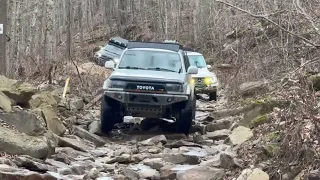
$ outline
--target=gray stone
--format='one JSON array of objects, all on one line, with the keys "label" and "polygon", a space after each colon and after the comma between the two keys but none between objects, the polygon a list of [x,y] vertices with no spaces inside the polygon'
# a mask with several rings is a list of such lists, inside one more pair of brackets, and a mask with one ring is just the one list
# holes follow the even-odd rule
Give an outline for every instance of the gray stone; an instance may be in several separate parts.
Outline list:
[{"label": "gray stone", "polygon": [[176,180],[202,180],[206,179],[215,180],[223,180],[225,176],[225,173],[223,169],[212,168],[204,167],[198,167],[200,168],[195,168],[184,171],[179,172],[178,171]]},{"label": "gray stone", "polygon": [[39,119],[38,119],[36,115],[30,112],[22,111],[14,111],[16,112],[6,113],[0,113],[0,119],[1,119],[6,123],[13,126],[19,131],[28,135],[35,136],[44,134],[45,130],[46,131],[44,122],[43,122]]},{"label": "gray stone", "polygon": [[154,137],[153,137],[146,140],[140,142],[141,145],[147,145],[145,146],[151,145],[155,145],[159,143],[166,144],[167,142],[167,140],[165,136],[163,135],[159,135]]},{"label": "gray stone", "polygon": [[237,145],[241,144],[246,141],[250,139],[252,136],[253,138],[253,134],[251,130],[251,129],[241,126],[238,126],[240,127],[235,128],[229,136],[230,140],[233,145]]},{"label": "gray stone", "polygon": [[85,130],[82,128],[75,126],[74,129],[74,134],[80,137],[88,140],[92,142],[98,147],[102,146],[107,142],[104,139],[97,135],[89,132]]},{"label": "gray stone", "polygon": [[219,140],[228,138],[228,137],[231,132],[230,130],[226,129],[221,129],[223,130],[219,130],[212,132],[208,132],[207,135],[208,138],[214,140]]},{"label": "gray stone", "polygon": [[44,159],[48,157],[53,150],[54,153],[54,147],[49,146],[48,141],[48,139],[44,137],[35,137],[31,136],[8,129],[4,127],[0,126],[0,151],[2,151],[6,152],[10,154],[19,155],[28,155],[35,158]]},{"label": "gray stone", "polygon": [[231,125],[232,122],[228,120],[218,120],[216,121],[211,123],[207,125],[206,126],[206,132],[213,132],[219,130],[225,129],[229,129]]}]

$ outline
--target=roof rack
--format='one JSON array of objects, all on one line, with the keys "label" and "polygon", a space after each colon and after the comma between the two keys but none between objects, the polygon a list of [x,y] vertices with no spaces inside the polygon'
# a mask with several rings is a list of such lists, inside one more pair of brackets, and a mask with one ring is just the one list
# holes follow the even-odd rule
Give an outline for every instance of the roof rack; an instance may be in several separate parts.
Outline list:
[{"label": "roof rack", "polygon": [[164,43],[175,43],[179,44],[180,43],[176,40],[164,40]]},{"label": "roof rack", "polygon": [[196,52],[196,50],[192,48],[187,47],[183,47],[182,49],[183,51],[187,51]]},{"label": "roof rack", "polygon": [[120,37],[113,37],[109,39],[109,43],[120,45],[126,47],[129,41]]},{"label": "roof rack", "polygon": [[151,48],[162,49],[174,51],[178,52],[182,47],[180,44],[173,42],[175,43],[169,42],[149,42],[133,41],[129,41],[127,47],[128,49],[137,48]]}]

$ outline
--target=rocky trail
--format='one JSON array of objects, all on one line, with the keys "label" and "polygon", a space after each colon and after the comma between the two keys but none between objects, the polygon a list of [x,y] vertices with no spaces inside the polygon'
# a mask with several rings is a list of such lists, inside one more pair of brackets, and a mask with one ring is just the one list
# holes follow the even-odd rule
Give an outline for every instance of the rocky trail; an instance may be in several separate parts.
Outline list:
[{"label": "rocky trail", "polygon": [[[89,110],[83,110],[84,104],[82,99],[74,95],[69,95],[66,101],[61,98],[63,88],[50,85],[35,88],[28,84],[2,77],[0,78],[0,117],[1,121],[0,132],[0,149],[3,153],[0,159],[0,179],[7,180],[49,180],[54,179],[69,180],[80,180],[143,179],[177,179],[181,180],[188,179],[198,180],[213,179],[233,179],[238,171],[245,167],[242,161],[237,154],[237,146],[254,136],[251,129],[244,126],[239,126],[237,122],[242,118],[238,113],[233,113],[226,109],[227,100],[222,95],[218,101],[197,100],[196,120],[192,129],[192,133],[188,138],[183,134],[175,134],[169,131],[172,123],[164,121],[154,120],[145,121],[138,118],[126,117],[124,124],[120,125],[109,135],[102,135],[99,131],[99,105],[95,106]],[[256,179],[269,179],[268,175],[259,169],[246,169],[237,180]],[[28,102],[29,106],[21,107]],[[1,86],[6,82],[6,86]]]}]

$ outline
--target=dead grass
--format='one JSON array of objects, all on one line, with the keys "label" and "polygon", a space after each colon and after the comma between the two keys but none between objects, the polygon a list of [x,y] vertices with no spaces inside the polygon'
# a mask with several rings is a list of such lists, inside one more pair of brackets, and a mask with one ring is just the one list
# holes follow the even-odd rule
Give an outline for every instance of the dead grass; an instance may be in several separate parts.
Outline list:
[{"label": "dead grass", "polygon": [[[268,173],[272,179],[280,179],[280,177],[286,174],[292,179],[303,170],[305,170],[306,175],[310,170],[319,168],[318,162],[320,157],[318,153],[320,149],[319,141],[320,125],[319,127],[320,117],[320,111],[316,104],[320,101],[320,97],[317,97],[315,92],[310,89],[309,83],[302,74],[297,74],[296,78],[301,80],[292,86],[279,89],[277,94],[278,98],[289,100],[291,102],[289,107],[282,109],[276,108],[270,115],[271,119],[266,123],[254,129],[254,140],[246,143],[242,145],[239,151],[240,156],[242,156],[247,165],[261,165]],[[273,147],[279,147],[274,155],[271,156],[266,153],[265,148],[270,142],[266,141],[265,139],[272,136],[276,139],[275,143]]]}]

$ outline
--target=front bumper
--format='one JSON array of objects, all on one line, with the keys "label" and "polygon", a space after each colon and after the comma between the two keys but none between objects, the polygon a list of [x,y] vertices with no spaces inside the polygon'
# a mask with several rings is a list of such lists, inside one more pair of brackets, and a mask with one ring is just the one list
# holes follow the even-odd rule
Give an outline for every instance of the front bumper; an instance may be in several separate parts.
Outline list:
[{"label": "front bumper", "polygon": [[186,101],[189,99],[189,95],[184,95],[162,94],[140,93],[129,92],[115,91],[104,91],[104,95],[115,100],[120,103],[123,109],[124,116],[142,117],[153,118],[170,118],[172,115],[172,108],[175,103]]},{"label": "front bumper", "polygon": [[217,90],[217,86],[197,86],[196,84],[195,88],[195,92],[201,94],[205,94],[213,92],[216,92]]},{"label": "front bumper", "polygon": [[167,106],[176,103],[184,101],[188,101],[189,97],[188,95],[165,94],[161,94],[143,93],[128,92],[118,91],[104,91],[104,95],[111,98],[116,100],[124,104],[146,105],[159,106]]}]

